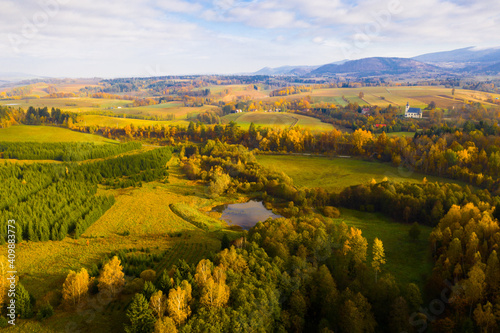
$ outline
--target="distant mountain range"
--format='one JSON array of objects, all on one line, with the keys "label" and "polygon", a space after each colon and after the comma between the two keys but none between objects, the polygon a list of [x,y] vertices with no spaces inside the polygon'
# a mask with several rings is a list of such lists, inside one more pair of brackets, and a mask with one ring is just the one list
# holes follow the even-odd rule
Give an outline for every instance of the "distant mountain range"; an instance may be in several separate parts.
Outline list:
[{"label": "distant mountain range", "polygon": [[480,49],[473,47],[469,47],[450,51],[425,54],[412,58],[374,57],[348,61],[346,60],[340,62],[332,63],[320,66],[286,66],[275,68],[266,67],[254,73],[256,75],[324,76],[333,75],[350,75],[360,77],[382,75],[429,74],[463,74],[465,73],[474,75],[487,74],[500,74],[500,48],[492,48]]},{"label": "distant mountain range", "polygon": [[410,73],[431,72],[437,72],[440,70],[438,67],[414,60],[410,59],[400,58],[372,57],[374,58],[367,58],[345,62],[344,64],[330,64],[322,66],[312,71],[310,74],[315,75],[338,74],[362,74],[367,76],[382,75],[386,74],[393,75]]},{"label": "distant mountain range", "polygon": [[472,47],[465,48],[449,51],[425,54],[412,58],[415,60],[428,63],[493,63],[500,62],[500,48],[491,48],[481,49]]},{"label": "distant mountain range", "polygon": [[15,72],[0,72],[0,85],[8,84],[12,83],[26,80],[41,79],[47,79],[47,77],[44,77],[30,74]]}]

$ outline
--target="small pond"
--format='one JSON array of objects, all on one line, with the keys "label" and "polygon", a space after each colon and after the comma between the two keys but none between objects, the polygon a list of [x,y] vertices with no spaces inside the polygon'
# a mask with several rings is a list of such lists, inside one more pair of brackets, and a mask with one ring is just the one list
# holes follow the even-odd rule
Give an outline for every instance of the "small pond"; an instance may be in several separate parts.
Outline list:
[{"label": "small pond", "polygon": [[275,214],[270,210],[266,209],[261,201],[250,201],[245,203],[227,204],[214,207],[213,210],[222,213],[221,219],[232,225],[239,225],[243,230],[248,230],[258,223],[260,221],[264,221],[268,218],[278,218],[283,216]]}]

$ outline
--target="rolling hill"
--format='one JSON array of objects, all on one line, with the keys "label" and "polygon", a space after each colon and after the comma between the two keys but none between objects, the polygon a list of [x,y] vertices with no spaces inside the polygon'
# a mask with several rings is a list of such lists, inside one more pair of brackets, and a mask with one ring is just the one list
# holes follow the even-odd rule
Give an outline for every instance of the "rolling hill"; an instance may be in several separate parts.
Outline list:
[{"label": "rolling hill", "polygon": [[500,62],[500,48],[487,48],[481,49],[474,47],[469,47],[448,51],[424,54],[413,58],[412,59],[423,62],[430,63],[443,63],[447,62],[456,63],[491,63]]},{"label": "rolling hill", "polygon": [[414,60],[402,58],[371,57],[373,58],[367,58],[349,61],[343,64],[330,64],[319,67],[310,73],[316,75],[350,74],[357,74],[365,76],[371,75],[396,74],[416,73],[423,72],[435,72],[442,71],[438,67]]}]

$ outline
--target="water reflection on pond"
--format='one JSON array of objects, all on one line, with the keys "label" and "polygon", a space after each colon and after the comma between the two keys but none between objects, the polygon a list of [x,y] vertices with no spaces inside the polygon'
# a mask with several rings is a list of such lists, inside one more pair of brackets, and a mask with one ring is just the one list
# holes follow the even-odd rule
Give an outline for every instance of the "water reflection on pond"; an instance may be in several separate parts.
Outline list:
[{"label": "water reflection on pond", "polygon": [[258,201],[250,201],[245,203],[227,204],[214,207],[213,210],[222,213],[221,218],[229,224],[238,225],[247,231],[260,221],[265,221],[268,217],[275,218],[282,217],[282,216],[275,214],[264,206],[262,202]]}]

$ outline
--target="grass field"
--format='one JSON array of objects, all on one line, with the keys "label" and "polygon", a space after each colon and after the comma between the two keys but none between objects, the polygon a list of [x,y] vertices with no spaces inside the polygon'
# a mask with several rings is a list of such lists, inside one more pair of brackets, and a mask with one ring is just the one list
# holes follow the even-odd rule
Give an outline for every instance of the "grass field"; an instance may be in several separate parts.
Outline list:
[{"label": "grass field", "polygon": [[229,123],[230,121],[234,121],[244,129],[248,129],[252,122],[257,126],[279,128],[283,129],[295,126],[313,131],[324,131],[333,130],[332,124],[322,123],[319,119],[291,113],[279,113],[257,112],[246,112],[244,113],[239,113],[227,115],[222,118],[224,123]]},{"label": "grass field", "polygon": [[39,126],[19,125],[1,129],[0,130],[0,141],[17,142],[15,141],[26,142],[85,142],[108,143],[117,143],[117,141],[107,139],[101,136],[82,133],[59,127],[45,126]]},{"label": "grass field", "polygon": [[421,225],[420,227],[421,233],[419,240],[415,242],[411,241],[407,233],[412,225],[394,222],[383,215],[378,213],[369,213],[346,209],[341,209],[341,217],[335,220],[339,223],[343,220],[347,225],[362,229],[362,234],[368,241],[368,259],[371,263],[371,251],[374,239],[378,238],[383,241],[387,263],[382,268],[382,275],[386,272],[390,272],[402,286],[408,283],[415,283],[422,288],[425,281],[424,277],[429,275],[432,269],[433,265],[432,259],[428,244],[428,238],[433,228]]},{"label": "grass field", "polygon": [[321,187],[336,191],[340,191],[344,188],[350,186],[370,182],[373,178],[377,181],[382,181],[386,176],[388,180],[397,182],[404,181],[419,183],[426,177],[428,181],[452,182],[462,184],[464,183],[440,177],[428,176],[391,166],[390,164],[375,162],[368,162],[351,158],[341,158],[313,157],[293,155],[256,155],[258,162],[264,166],[283,171],[294,180],[295,185],[303,187]]},{"label": "grass field", "polygon": [[90,115],[84,115],[80,116],[81,120],[76,125],[89,126],[110,127],[114,128],[115,127],[122,128],[128,125],[132,124],[137,127],[142,125],[142,127],[160,125],[158,126],[178,125],[187,127],[189,125],[189,121],[184,120],[162,121],[149,120],[126,118],[110,117],[106,116]]},{"label": "grass field", "polygon": [[389,137],[400,137],[413,138],[415,134],[415,132],[390,132],[385,134]]}]

